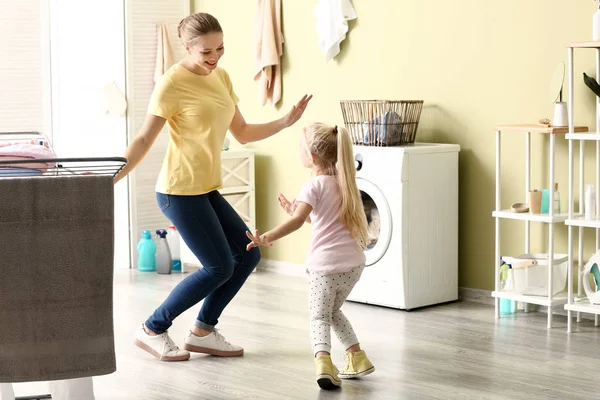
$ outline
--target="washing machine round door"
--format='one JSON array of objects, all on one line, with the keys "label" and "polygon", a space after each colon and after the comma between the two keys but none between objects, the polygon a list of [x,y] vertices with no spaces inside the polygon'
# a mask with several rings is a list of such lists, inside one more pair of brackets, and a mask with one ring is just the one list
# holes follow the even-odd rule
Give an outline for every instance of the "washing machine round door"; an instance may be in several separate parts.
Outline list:
[{"label": "washing machine round door", "polygon": [[365,250],[366,262],[367,267],[376,263],[381,259],[388,249],[391,240],[392,228],[392,217],[388,203],[384,195],[378,187],[369,181],[362,178],[357,178],[357,185],[360,191],[361,196],[368,224],[368,232],[372,239]]}]

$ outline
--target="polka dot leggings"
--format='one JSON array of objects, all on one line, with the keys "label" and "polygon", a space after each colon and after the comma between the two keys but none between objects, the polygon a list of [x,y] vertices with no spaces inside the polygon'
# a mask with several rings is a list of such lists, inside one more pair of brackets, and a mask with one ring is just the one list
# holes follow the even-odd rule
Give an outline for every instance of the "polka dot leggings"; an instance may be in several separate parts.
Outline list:
[{"label": "polka dot leggings", "polygon": [[345,349],[359,343],[351,324],[340,309],[353,288],[360,278],[365,266],[361,266],[344,273],[328,275],[323,275],[313,272],[309,272],[309,301],[311,345],[315,354],[321,351],[331,353],[331,326]]}]

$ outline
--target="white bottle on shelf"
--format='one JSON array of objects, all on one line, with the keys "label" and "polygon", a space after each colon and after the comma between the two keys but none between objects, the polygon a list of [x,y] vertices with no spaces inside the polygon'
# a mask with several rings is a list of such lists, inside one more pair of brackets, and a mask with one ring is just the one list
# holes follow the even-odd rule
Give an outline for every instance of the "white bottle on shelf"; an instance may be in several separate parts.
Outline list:
[{"label": "white bottle on shelf", "polygon": [[596,216],[595,208],[596,202],[595,198],[594,185],[590,184],[586,184],[585,201],[585,219],[592,219]]}]

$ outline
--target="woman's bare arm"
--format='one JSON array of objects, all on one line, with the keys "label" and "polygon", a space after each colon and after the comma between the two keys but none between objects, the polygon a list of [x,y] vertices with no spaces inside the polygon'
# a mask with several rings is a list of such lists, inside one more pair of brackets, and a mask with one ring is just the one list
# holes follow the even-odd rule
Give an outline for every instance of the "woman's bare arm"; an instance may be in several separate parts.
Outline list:
[{"label": "woman's bare arm", "polygon": [[148,152],[164,126],[166,119],[150,114],[148,114],[141,129],[128,146],[125,152],[124,156],[128,161],[126,166],[115,176],[114,181],[115,183],[122,179],[140,163]]}]

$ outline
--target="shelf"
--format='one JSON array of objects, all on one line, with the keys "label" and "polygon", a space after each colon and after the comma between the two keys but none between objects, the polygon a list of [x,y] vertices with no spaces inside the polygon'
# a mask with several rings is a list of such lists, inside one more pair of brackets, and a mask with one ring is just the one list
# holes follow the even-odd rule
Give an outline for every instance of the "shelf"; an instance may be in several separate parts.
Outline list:
[{"label": "shelf", "polygon": [[[550,134],[567,134],[569,131],[568,127],[547,127],[542,125],[536,124],[520,124],[518,125],[501,125],[496,127],[496,131],[505,131],[524,132]],[[574,132],[588,132],[589,128],[586,126],[574,126]]]},{"label": "shelf", "polygon": [[578,140],[595,141],[599,141],[600,139],[600,133],[596,132],[588,132],[586,133],[580,133],[566,134],[565,137],[568,140]]},{"label": "shelf", "polygon": [[600,229],[600,219],[597,219],[597,217],[593,219],[585,219],[585,217],[581,215],[576,215],[575,218],[565,220],[565,224],[567,225],[581,227],[596,228]]},{"label": "shelf", "polygon": [[491,216],[506,219],[519,220],[535,222],[550,223],[561,223],[567,220],[568,216],[568,213],[555,214],[552,218],[546,213],[542,214],[522,213],[516,213],[509,210],[503,210],[499,211],[494,211]]},{"label": "shelf", "polygon": [[244,157],[248,157],[256,153],[255,150],[246,148],[230,148],[229,150],[225,150],[221,151],[221,160],[228,159]]},{"label": "shelf", "polygon": [[574,42],[566,43],[566,47],[571,48],[593,48],[600,49],[600,41],[592,41],[588,42]]},{"label": "shelf", "polygon": [[565,310],[570,311],[580,312],[599,315],[600,313],[600,305],[598,305],[590,304],[587,300],[584,302],[582,302],[570,304],[565,304],[564,307]]},{"label": "shelf", "polygon": [[219,191],[222,195],[229,194],[240,194],[247,193],[253,191],[252,186],[248,185],[243,186],[225,187],[219,190]]},{"label": "shelf", "polygon": [[549,301],[547,296],[536,296],[524,295],[512,292],[494,291],[492,293],[492,297],[503,299],[506,299],[519,302],[538,305],[543,306],[553,306],[565,305],[568,301],[568,296],[566,292],[559,293],[553,297],[552,302]]}]

